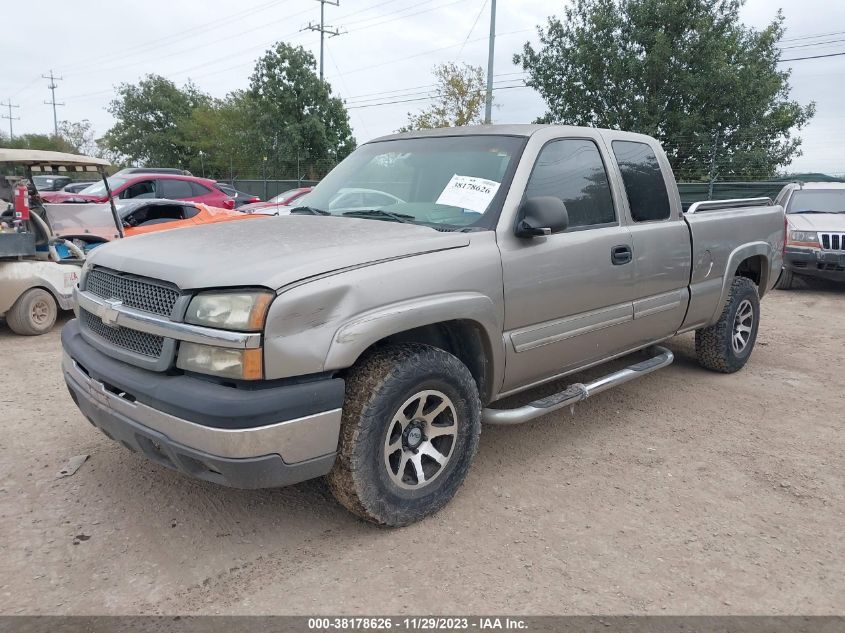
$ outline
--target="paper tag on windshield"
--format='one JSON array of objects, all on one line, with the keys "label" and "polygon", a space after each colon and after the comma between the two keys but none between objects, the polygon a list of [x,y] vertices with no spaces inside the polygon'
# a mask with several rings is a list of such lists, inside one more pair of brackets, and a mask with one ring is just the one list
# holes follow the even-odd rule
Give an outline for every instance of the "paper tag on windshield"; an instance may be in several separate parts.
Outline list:
[{"label": "paper tag on windshield", "polygon": [[446,205],[466,209],[480,213],[484,213],[492,200],[495,196],[501,183],[477,177],[463,176],[455,174],[451,179],[437,199],[436,204]]}]

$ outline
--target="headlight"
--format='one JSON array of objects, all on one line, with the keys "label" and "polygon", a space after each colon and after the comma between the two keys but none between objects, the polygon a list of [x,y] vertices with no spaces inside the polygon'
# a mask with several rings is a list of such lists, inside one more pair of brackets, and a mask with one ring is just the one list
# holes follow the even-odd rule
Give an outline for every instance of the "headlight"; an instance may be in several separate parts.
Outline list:
[{"label": "headlight", "polygon": [[184,370],[242,380],[258,380],[263,379],[262,349],[233,349],[184,342],[180,344],[176,366]]},{"label": "headlight", "polygon": [[790,242],[800,242],[818,244],[818,239],[817,232],[799,231],[790,231]]},{"label": "headlight", "polygon": [[267,311],[274,295],[268,291],[234,291],[213,291],[201,293],[195,296],[190,303],[185,318],[186,323],[230,330],[245,331],[260,331],[263,327]]}]

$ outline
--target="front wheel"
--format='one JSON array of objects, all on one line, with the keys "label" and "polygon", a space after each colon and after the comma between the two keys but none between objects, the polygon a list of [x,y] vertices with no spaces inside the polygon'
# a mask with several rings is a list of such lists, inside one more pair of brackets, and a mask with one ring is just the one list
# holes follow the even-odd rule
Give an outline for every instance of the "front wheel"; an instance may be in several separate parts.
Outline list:
[{"label": "front wheel", "polygon": [[43,334],[51,330],[57,318],[58,307],[54,298],[49,292],[40,288],[32,288],[21,295],[6,315],[7,324],[16,334],[31,336]]},{"label": "front wheel", "polygon": [[346,379],[346,389],[337,460],[326,480],[335,498],[350,511],[371,522],[391,526],[407,525],[439,510],[453,497],[465,478],[478,446],[481,427],[481,405],[476,384],[467,367],[451,354],[428,345],[407,344],[387,347],[370,354],[353,367]]},{"label": "front wheel", "polygon": [[742,277],[736,277],[732,283],[728,300],[718,321],[713,325],[696,331],[695,344],[698,361],[705,368],[723,373],[733,373],[742,368],[750,356],[756,340],[760,316],[760,306],[757,288],[752,280]]}]

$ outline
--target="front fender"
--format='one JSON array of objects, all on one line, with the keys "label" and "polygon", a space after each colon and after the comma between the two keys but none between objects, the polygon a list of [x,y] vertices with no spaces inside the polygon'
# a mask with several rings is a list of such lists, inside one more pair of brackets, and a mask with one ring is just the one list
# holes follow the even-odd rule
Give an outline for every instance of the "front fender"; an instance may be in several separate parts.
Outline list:
[{"label": "front fender", "polygon": [[472,234],[472,247],[434,252],[380,263],[305,281],[282,290],[270,308],[265,326],[264,344],[265,374],[269,380],[349,369],[369,346],[387,337],[427,325],[458,320],[473,324],[486,341],[488,380],[499,387],[497,380],[503,373],[504,346],[502,332],[504,315],[501,264],[493,232]]},{"label": "front fender", "polygon": [[490,361],[493,374],[492,379],[494,385],[501,384],[504,353],[504,345],[500,328],[495,319],[496,310],[493,301],[488,297],[474,292],[451,292],[389,304],[356,316],[341,325],[334,336],[324,364],[326,370],[342,369],[353,365],[363,352],[377,342],[389,336],[420,327],[448,321],[461,320],[471,321],[479,326],[483,332],[492,355]]}]

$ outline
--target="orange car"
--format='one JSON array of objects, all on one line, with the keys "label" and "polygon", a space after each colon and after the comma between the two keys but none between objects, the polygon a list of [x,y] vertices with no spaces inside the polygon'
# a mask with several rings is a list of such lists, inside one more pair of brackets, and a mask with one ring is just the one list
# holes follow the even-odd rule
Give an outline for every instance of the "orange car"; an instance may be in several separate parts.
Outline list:
[{"label": "orange car", "polygon": [[123,223],[124,231],[126,237],[164,230],[244,219],[254,217],[237,211],[207,206],[201,203],[164,200],[142,200],[130,200],[117,206],[118,213]]},{"label": "orange car", "polygon": [[[116,208],[123,225],[124,236],[129,237],[158,231],[252,218],[265,217],[205,205],[201,203],[158,199],[135,199],[126,201],[116,201]],[[109,205],[100,203],[87,204],[44,204],[55,234],[67,238],[98,238],[98,241],[109,241],[117,237]]]}]

